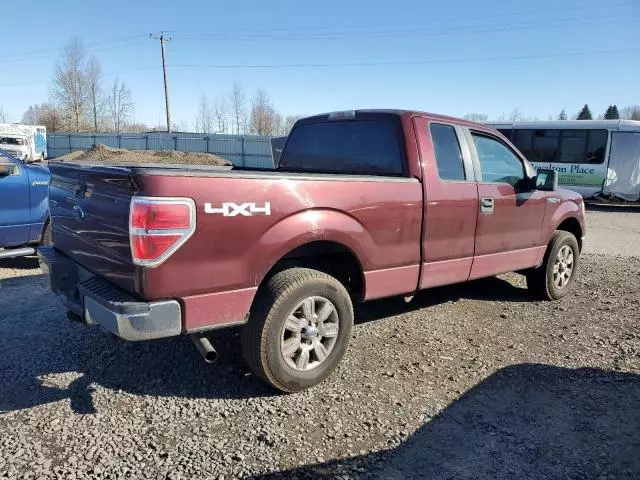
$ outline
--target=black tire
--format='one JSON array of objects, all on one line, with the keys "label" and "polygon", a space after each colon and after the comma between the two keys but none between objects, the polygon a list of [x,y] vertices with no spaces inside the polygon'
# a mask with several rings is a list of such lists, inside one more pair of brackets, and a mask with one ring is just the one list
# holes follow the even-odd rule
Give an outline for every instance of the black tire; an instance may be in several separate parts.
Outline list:
[{"label": "black tire", "polygon": [[[353,322],[353,308],[349,294],[345,288],[337,279],[320,271],[304,268],[292,268],[275,273],[259,290],[251,310],[250,317],[241,334],[242,349],[245,360],[252,371],[263,380],[282,392],[290,393],[306,389],[318,384],[331,374],[343,357],[350,339]],[[309,298],[321,298],[330,302],[332,309],[332,316],[338,326],[330,351],[323,360],[316,356],[314,361],[319,363],[310,370],[298,370],[287,363],[280,347],[286,333],[285,323],[289,316],[296,312],[295,308]],[[322,339],[321,331],[322,327],[315,332]],[[309,353],[308,358],[316,354]]]},{"label": "black tire", "polygon": [[[542,263],[539,267],[529,270],[526,274],[527,286],[530,291],[537,299],[546,300],[557,300],[568,294],[572,286],[578,271],[580,250],[577,239],[571,232],[559,231],[554,232],[549,243]],[[554,280],[554,268],[559,251],[566,246],[570,247],[573,257],[573,261],[571,273],[567,283],[563,286],[558,286]]]},{"label": "black tire", "polygon": [[52,241],[52,229],[50,220],[47,220],[47,221],[44,228],[41,241],[41,246],[47,246],[51,245]]}]

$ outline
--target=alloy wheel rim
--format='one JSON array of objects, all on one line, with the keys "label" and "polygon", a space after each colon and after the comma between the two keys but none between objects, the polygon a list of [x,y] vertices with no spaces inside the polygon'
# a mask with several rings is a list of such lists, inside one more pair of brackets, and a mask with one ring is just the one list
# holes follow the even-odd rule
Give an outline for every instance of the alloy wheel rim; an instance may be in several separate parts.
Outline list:
[{"label": "alloy wheel rim", "polygon": [[561,247],[556,256],[553,268],[553,283],[557,288],[562,289],[566,287],[572,277],[574,269],[574,253],[572,248],[568,244]]},{"label": "alloy wheel rim", "polygon": [[335,347],[339,331],[339,317],[334,304],[326,298],[321,296],[311,296],[300,302],[288,315],[282,329],[280,345],[281,354],[289,367],[297,371],[307,371],[318,367],[326,360]]}]

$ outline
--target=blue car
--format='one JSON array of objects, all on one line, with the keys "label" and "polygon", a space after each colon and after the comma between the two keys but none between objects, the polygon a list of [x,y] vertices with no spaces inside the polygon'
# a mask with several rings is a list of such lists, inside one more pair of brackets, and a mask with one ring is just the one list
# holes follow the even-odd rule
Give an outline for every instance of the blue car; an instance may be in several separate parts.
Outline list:
[{"label": "blue car", "polygon": [[37,245],[49,242],[50,234],[48,194],[49,190],[50,174],[48,168],[39,165],[25,164],[0,148],[0,259],[33,254]]}]

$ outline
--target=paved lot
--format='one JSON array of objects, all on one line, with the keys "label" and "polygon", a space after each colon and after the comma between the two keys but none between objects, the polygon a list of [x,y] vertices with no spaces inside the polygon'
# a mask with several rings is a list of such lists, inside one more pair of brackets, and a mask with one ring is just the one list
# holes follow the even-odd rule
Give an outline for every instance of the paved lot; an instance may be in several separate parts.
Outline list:
[{"label": "paved lot", "polygon": [[326,383],[310,391],[288,396],[276,395],[252,377],[239,359],[235,332],[214,336],[223,359],[214,366],[204,365],[188,338],[135,344],[122,342],[96,329],[68,322],[33,259],[0,261],[0,478],[327,478],[640,478],[640,258],[637,249],[640,212],[588,212],[589,235],[575,294],[556,303],[530,301],[520,276],[514,274],[421,293],[408,306],[400,298],[376,302],[357,308],[358,323],[345,361]]}]

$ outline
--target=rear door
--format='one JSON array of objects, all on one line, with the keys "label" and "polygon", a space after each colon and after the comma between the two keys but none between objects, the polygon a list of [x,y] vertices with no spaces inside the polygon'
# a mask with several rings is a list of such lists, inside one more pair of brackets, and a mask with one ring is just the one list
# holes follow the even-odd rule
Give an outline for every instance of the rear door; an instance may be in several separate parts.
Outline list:
[{"label": "rear door", "polygon": [[421,271],[420,288],[425,288],[468,280],[473,260],[478,206],[478,192],[471,157],[463,129],[457,125],[439,121],[433,121],[420,117],[415,117],[414,122],[423,168],[424,207],[422,251],[423,262]]},{"label": "rear door", "polygon": [[466,132],[478,177],[479,207],[475,243],[475,257],[470,278],[477,278],[534,266],[538,261],[545,247],[542,243],[542,229],[548,193],[529,189],[527,166],[522,157],[509,145],[498,136],[483,131],[467,130]]},{"label": "rear door", "polygon": [[10,175],[0,175],[0,247],[23,245],[29,242],[30,214],[29,181],[27,172],[19,161],[0,150],[0,163],[11,163],[15,165],[14,173]]}]

